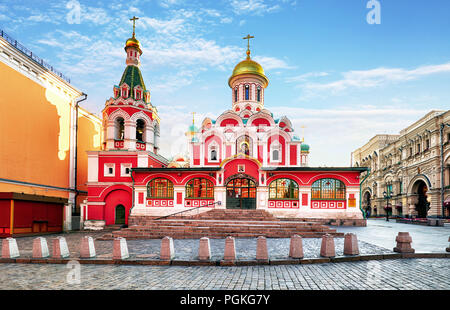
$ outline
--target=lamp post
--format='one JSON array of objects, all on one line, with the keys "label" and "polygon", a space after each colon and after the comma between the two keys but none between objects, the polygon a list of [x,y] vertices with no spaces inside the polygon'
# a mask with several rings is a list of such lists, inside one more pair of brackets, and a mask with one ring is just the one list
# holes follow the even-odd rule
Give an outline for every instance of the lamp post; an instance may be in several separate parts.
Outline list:
[{"label": "lamp post", "polygon": [[386,213],[386,221],[389,221],[389,215],[388,211],[389,205],[389,198],[390,200],[393,196],[393,192],[388,190],[387,192],[385,191],[384,190],[383,195],[386,200],[386,205],[385,209]]}]

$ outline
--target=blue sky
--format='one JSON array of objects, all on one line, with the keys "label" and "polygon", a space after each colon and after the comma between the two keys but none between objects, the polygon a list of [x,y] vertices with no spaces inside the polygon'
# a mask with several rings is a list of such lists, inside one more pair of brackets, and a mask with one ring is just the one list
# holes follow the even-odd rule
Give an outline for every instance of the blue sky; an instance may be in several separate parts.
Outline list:
[{"label": "blue sky", "polygon": [[[124,42],[131,36],[132,28],[129,17],[138,16],[136,35],[141,42],[143,51],[141,68],[146,85],[152,92],[152,103],[158,108],[161,119],[162,154],[170,156],[181,151],[179,145],[168,141],[182,141],[182,134],[191,121],[191,112],[196,111],[196,122],[200,123],[205,116],[215,118],[231,107],[231,93],[227,81],[235,65],[245,57],[246,43],[242,38],[248,34],[255,36],[251,43],[252,57],[263,66],[271,84],[266,91],[265,106],[277,117],[285,115],[291,119],[298,135],[303,135],[300,126],[305,125],[305,142],[311,145],[310,165],[315,166],[346,166],[350,164],[350,153],[376,134],[397,133],[432,109],[448,110],[450,103],[450,2],[445,0],[381,0],[381,24],[368,24],[366,16],[372,10],[366,7],[368,0],[181,0],[81,1],[5,0],[0,5],[0,25],[3,30],[71,78],[73,86],[88,94],[88,100],[82,106],[99,115],[105,102],[112,94],[112,86],[118,83],[125,66]],[[72,13],[79,3],[79,21]]]}]

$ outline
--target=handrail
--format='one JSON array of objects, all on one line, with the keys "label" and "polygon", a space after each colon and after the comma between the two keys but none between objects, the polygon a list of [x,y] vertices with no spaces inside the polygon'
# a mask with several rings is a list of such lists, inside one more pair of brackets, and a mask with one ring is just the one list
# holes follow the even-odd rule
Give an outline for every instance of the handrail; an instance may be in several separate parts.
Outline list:
[{"label": "handrail", "polygon": [[216,201],[218,202],[209,203],[205,205],[197,207],[192,208],[187,210],[183,210],[169,215],[164,216],[154,219],[155,220],[159,220],[173,216],[177,214],[181,214],[182,213],[187,212],[201,208],[209,206],[216,204],[220,206],[221,205],[221,201]]},{"label": "handrail", "polygon": [[28,57],[36,63],[42,67],[50,71],[60,78],[61,78],[66,81],[66,82],[71,83],[70,79],[59,71],[57,70],[51,65],[46,62],[24,46],[23,45],[0,29],[0,37],[2,37],[16,49]]}]

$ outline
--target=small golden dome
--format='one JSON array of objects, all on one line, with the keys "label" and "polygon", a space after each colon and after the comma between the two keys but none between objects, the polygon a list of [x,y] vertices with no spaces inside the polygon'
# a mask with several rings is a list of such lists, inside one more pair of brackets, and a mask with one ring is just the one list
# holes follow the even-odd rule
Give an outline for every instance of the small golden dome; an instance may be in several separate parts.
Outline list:
[{"label": "small golden dome", "polygon": [[142,54],[142,51],[140,47],[140,43],[133,35],[133,37],[128,39],[126,42],[125,50],[127,50],[127,48],[132,47],[138,49],[139,53]]},{"label": "small golden dome", "polygon": [[247,58],[236,65],[234,69],[231,77],[230,77],[228,82],[230,87],[232,87],[230,81],[235,77],[239,75],[246,74],[254,74],[259,76],[264,79],[265,83],[264,87],[268,87],[267,86],[269,82],[268,78],[266,77],[263,69],[261,65],[250,58],[250,52],[251,51],[247,50]]}]

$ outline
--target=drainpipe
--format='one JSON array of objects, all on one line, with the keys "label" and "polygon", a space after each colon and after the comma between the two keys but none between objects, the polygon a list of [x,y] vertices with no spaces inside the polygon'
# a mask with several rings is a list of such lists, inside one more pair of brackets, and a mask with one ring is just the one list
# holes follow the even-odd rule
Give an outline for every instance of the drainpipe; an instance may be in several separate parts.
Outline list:
[{"label": "drainpipe", "polygon": [[372,169],[368,168],[368,172],[366,176],[360,183],[360,207],[359,207],[362,213],[363,213],[364,219],[367,219],[366,214],[366,212],[362,210],[362,185],[366,179],[370,176],[370,172],[371,170]]},{"label": "drainpipe", "polygon": [[77,186],[77,157],[78,141],[77,143],[78,137],[78,113],[79,103],[87,99],[87,94],[83,93],[81,95],[85,97],[80,100],[77,100],[76,103],[75,108],[76,112],[75,121],[75,148],[74,169],[74,181],[75,199],[73,208],[72,213],[76,210],[77,199],[79,192]]},{"label": "drainpipe", "polygon": [[132,205],[129,211],[129,215],[131,215],[131,212],[134,207],[135,195],[135,181],[133,175],[133,169],[130,169],[130,173],[132,180]]}]

